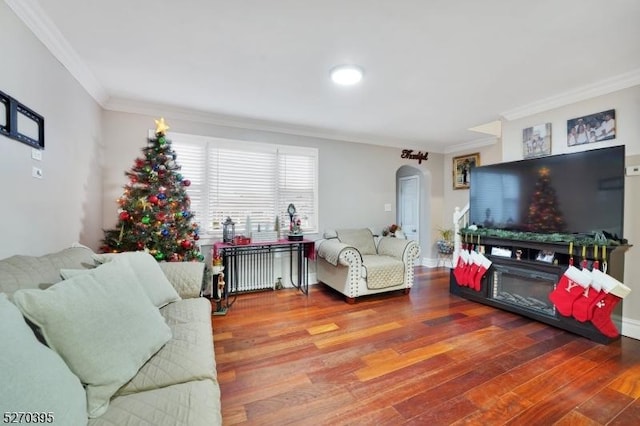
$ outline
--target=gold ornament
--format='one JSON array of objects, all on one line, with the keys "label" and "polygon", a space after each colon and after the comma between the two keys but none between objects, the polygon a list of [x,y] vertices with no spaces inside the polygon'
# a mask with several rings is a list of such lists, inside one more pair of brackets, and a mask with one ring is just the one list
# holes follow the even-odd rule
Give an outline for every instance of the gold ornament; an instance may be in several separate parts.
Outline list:
[{"label": "gold ornament", "polygon": [[143,211],[145,211],[149,208],[150,210],[151,206],[151,204],[145,197],[141,197],[138,199],[138,203],[137,203],[139,208],[142,208]]},{"label": "gold ornament", "polygon": [[164,118],[162,117],[161,116],[160,120],[155,120],[156,126],[156,134],[159,134],[164,135],[166,131],[170,128],[165,122]]}]

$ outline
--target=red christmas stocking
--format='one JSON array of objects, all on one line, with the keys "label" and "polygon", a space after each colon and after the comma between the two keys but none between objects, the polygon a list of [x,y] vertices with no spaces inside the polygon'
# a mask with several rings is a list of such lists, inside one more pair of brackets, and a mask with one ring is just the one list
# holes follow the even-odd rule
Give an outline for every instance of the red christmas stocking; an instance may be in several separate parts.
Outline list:
[{"label": "red christmas stocking", "polygon": [[584,322],[591,319],[593,315],[593,307],[596,301],[602,297],[600,282],[596,282],[593,273],[583,268],[582,273],[585,274],[590,274],[592,279],[590,285],[584,289],[583,293],[574,302],[572,306],[572,315],[577,321]]},{"label": "red christmas stocking", "polygon": [[611,293],[605,293],[603,297],[595,304],[595,307],[591,321],[596,328],[603,334],[609,337],[614,338],[618,336],[619,332],[616,326],[611,319],[611,315],[616,305],[621,299]]},{"label": "red christmas stocking", "polygon": [[585,276],[580,270],[571,265],[570,265],[560,279],[554,290],[549,294],[549,298],[556,307],[559,313],[564,316],[571,316],[573,303],[577,298],[581,296],[584,290],[589,284],[589,277]]},{"label": "red christmas stocking", "polygon": [[480,291],[481,287],[481,280],[492,263],[489,259],[482,254],[479,254],[481,261],[481,263],[474,277],[474,283],[473,287],[476,291]]},{"label": "red christmas stocking", "polygon": [[475,287],[474,286],[474,278],[477,271],[480,265],[480,259],[478,253],[472,249],[469,256],[469,265],[465,273],[465,284],[471,288]]},{"label": "red christmas stocking", "polygon": [[[579,298],[575,301],[573,306],[574,314],[577,312],[577,316],[573,315],[580,321],[592,320],[594,310],[596,306],[596,303],[603,299],[606,293],[603,289],[605,285],[603,285],[607,275],[602,272],[598,269],[594,269],[591,271],[592,279],[592,284],[591,282],[588,298],[590,301],[589,305],[585,308],[586,301],[583,297]],[[586,320],[582,319],[586,317]]]},{"label": "red christmas stocking", "polygon": [[592,323],[600,332],[609,337],[614,338],[618,336],[619,332],[616,326],[611,319],[611,314],[620,300],[630,293],[631,289],[614,278],[608,275],[603,274],[604,281],[602,283],[604,296],[596,302],[593,311]]},{"label": "red christmas stocking", "polygon": [[462,249],[459,254],[458,261],[456,267],[453,272],[457,282],[461,286],[466,286],[464,279],[464,274],[467,267],[468,259],[469,255],[467,249]]}]

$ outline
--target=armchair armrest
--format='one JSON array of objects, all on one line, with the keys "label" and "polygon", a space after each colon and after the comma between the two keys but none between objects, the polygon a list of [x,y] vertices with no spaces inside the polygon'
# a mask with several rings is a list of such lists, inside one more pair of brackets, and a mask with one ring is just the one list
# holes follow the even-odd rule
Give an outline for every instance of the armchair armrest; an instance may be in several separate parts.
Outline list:
[{"label": "armchair armrest", "polygon": [[406,263],[414,260],[418,258],[420,253],[420,248],[417,242],[415,241],[398,238],[388,237],[381,237],[378,246],[378,254],[391,256],[402,260]]},{"label": "armchair armrest", "polygon": [[329,239],[321,242],[318,248],[318,256],[324,259],[329,263],[335,266],[339,263],[348,267],[353,262],[354,258],[359,259],[360,263],[362,263],[362,257],[359,251],[353,247],[343,243],[336,239]]},{"label": "armchair armrest", "polygon": [[204,277],[204,263],[200,262],[163,262],[158,263],[169,281],[174,287],[181,298],[192,298],[199,297]]}]

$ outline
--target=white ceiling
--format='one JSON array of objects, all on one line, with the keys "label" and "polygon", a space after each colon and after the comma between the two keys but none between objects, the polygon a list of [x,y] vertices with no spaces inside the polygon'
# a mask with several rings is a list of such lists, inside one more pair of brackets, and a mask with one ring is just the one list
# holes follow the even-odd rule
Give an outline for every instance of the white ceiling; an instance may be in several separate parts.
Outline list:
[{"label": "white ceiling", "polygon": [[[487,137],[466,129],[503,118],[511,119],[640,83],[640,1],[636,0],[274,0],[103,0],[5,0],[83,85],[105,108],[127,110],[169,110],[194,110],[206,120],[243,126],[440,152],[448,152],[482,142]],[[357,63],[366,69],[362,83],[355,87],[339,87],[331,84],[328,70],[341,63]]]}]

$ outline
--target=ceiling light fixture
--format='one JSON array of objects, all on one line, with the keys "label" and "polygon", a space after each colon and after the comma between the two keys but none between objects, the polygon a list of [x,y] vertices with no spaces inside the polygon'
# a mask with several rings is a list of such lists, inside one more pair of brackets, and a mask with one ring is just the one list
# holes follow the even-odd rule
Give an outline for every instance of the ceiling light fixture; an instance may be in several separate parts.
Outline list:
[{"label": "ceiling light fixture", "polygon": [[331,71],[331,78],[334,83],[341,85],[352,85],[356,84],[362,80],[363,74],[363,70],[360,66],[354,65],[341,65],[334,67]]}]

